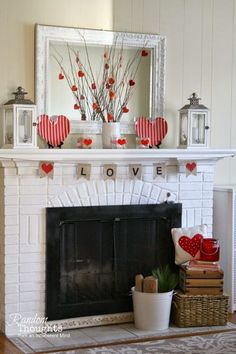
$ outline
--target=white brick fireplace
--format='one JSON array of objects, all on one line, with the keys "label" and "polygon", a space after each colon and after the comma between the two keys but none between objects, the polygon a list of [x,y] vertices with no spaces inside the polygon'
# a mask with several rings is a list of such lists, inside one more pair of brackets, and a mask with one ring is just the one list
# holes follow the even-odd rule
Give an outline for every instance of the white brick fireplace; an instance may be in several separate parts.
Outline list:
[{"label": "white brick fireplace", "polygon": [[[191,226],[203,223],[208,224],[208,232],[210,237],[212,230],[212,219],[214,166],[218,159],[235,155],[236,151],[228,150],[201,150],[197,151],[181,150],[82,150],[39,150],[35,151],[23,150],[2,150],[0,152],[1,167],[0,172],[0,186],[1,190],[0,201],[0,267],[1,271],[0,306],[0,329],[8,335],[14,335],[18,333],[18,325],[12,321],[12,314],[19,313],[23,318],[33,317],[37,314],[45,317],[45,207],[138,204],[159,203],[166,201],[168,191],[170,194],[167,200],[181,203],[183,208],[182,221],[182,226]],[[54,178],[40,178],[38,174],[39,161],[54,161]],[[102,175],[103,163],[117,163],[117,177],[115,181],[110,180],[104,181]],[[92,164],[90,181],[76,178],[76,165],[83,162]],[[128,164],[143,164],[143,175],[142,180],[129,180]],[[90,320],[76,319],[65,321],[62,325],[72,327],[98,323],[103,321],[102,316]],[[166,162],[166,177],[153,178],[153,163]],[[197,175],[186,176],[186,161],[197,161]]]}]

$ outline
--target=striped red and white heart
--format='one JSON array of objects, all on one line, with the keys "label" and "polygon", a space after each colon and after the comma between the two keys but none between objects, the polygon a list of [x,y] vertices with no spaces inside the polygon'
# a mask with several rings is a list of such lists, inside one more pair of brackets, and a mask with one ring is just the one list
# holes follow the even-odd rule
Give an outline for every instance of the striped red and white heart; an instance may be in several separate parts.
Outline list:
[{"label": "striped red and white heart", "polygon": [[148,118],[144,117],[139,117],[137,121],[135,127],[137,136],[143,139],[145,138],[149,138],[150,140],[149,145],[153,147],[154,146],[158,146],[162,141],[166,135],[168,131],[168,125],[165,119],[161,117],[157,117],[157,118],[153,120],[149,120]]},{"label": "striped red and white heart", "polygon": [[60,144],[64,142],[70,132],[70,122],[68,118],[66,116],[62,115],[49,117],[48,115],[43,114],[38,117],[38,126],[37,124],[38,133],[43,140],[44,140],[51,145],[55,147],[59,146]]}]

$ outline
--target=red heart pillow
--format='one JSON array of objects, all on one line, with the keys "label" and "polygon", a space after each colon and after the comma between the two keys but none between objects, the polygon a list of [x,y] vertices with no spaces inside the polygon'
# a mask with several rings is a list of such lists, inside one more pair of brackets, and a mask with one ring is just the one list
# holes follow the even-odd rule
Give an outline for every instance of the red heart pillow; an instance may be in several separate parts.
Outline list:
[{"label": "red heart pillow", "polygon": [[183,228],[172,228],[171,232],[174,245],[175,249],[175,264],[179,265],[191,260],[196,259],[200,259],[200,246],[201,240],[207,236],[207,225],[200,225],[198,226],[189,227]]},{"label": "red heart pillow", "polygon": [[165,119],[160,117],[158,117],[155,119],[151,121],[147,118],[145,117],[141,117],[137,120],[135,128],[136,128],[136,135],[141,138],[149,138],[150,140],[150,146],[156,146],[160,145],[160,144],[166,135],[168,130],[168,125]]},{"label": "red heart pillow", "polygon": [[38,128],[38,133],[41,137],[44,140],[51,145],[55,147],[59,146],[60,144],[64,142],[70,131],[70,123],[69,119],[65,116],[62,115],[50,117],[47,115],[40,115],[38,119],[38,123],[37,130]]}]

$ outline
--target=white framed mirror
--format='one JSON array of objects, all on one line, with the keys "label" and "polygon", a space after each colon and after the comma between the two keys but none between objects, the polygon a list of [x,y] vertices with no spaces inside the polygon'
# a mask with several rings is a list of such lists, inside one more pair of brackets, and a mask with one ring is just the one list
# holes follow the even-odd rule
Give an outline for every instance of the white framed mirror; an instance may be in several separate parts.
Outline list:
[{"label": "white framed mirror", "polygon": [[72,132],[86,131],[97,132],[100,122],[94,122],[90,120],[82,121],[80,116],[73,106],[73,97],[66,82],[61,83],[58,79],[60,68],[56,59],[62,58],[61,64],[68,67],[68,45],[80,51],[86,44],[91,57],[96,50],[101,51],[101,48],[114,45],[114,42],[121,43],[125,50],[129,51],[132,56],[132,51],[136,51],[144,47],[150,54],[144,64],[139,69],[140,73],[136,80],[135,90],[132,98],[129,113],[120,121],[125,127],[126,133],[132,133],[132,128],[135,117],[144,116],[154,118],[158,116],[163,116],[164,106],[164,85],[165,53],[166,41],[164,36],[153,34],[118,32],[88,29],[82,29],[65,27],[51,26],[36,24],[36,31],[36,102],[38,111],[38,115],[47,114],[50,116],[61,114],[65,114],[72,122]]}]

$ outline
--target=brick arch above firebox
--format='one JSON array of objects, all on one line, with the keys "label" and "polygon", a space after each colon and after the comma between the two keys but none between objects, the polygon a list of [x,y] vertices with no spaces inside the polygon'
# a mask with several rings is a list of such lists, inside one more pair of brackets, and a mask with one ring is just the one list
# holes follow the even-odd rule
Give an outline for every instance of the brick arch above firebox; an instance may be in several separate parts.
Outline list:
[{"label": "brick arch above firebox", "polygon": [[48,206],[55,207],[89,206],[106,205],[120,205],[143,204],[157,204],[169,200],[167,201],[177,202],[177,193],[162,187],[157,183],[146,182],[139,180],[128,180],[118,179],[116,180],[98,180],[82,181],[75,185],[67,187],[67,188],[49,199]]}]

